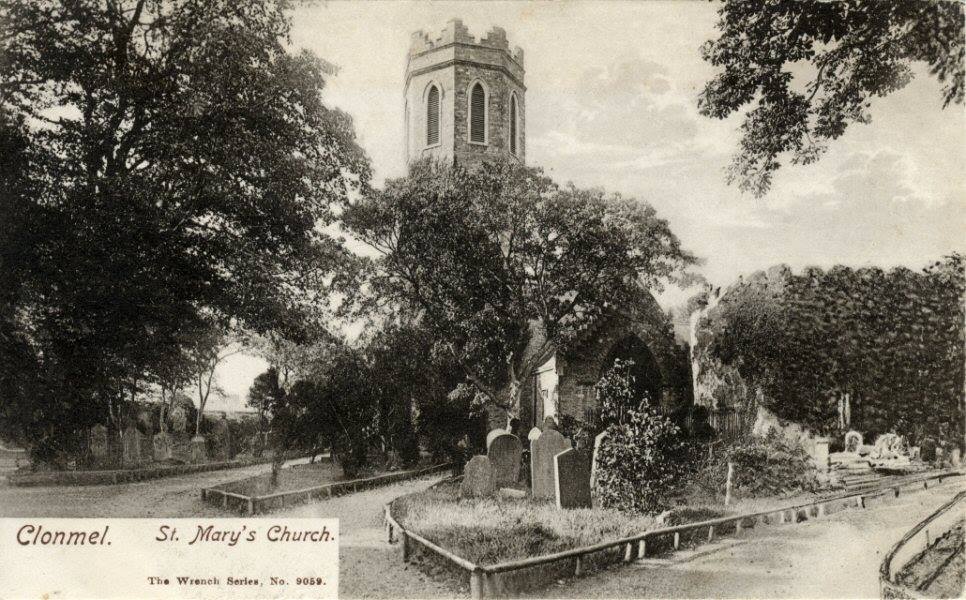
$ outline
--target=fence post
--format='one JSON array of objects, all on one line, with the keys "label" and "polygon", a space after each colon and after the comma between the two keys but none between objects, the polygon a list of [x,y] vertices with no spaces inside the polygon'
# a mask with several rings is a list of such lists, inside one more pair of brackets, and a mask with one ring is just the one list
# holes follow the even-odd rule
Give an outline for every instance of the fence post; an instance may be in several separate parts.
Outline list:
[{"label": "fence post", "polygon": [[642,559],[646,557],[646,541],[647,540],[643,539],[639,541],[638,550],[638,559]]},{"label": "fence post", "polygon": [[735,522],[735,532],[736,536],[741,534],[742,529],[742,520],[740,519]]},{"label": "fence post", "polygon": [[632,542],[627,542],[629,543],[625,544],[624,559],[623,557],[624,562],[631,562],[633,553],[633,546]]},{"label": "fence post", "polygon": [[483,583],[482,579],[483,575],[482,572],[477,570],[478,571],[471,571],[470,576],[470,592],[472,600],[481,600],[483,597]]},{"label": "fence post", "polygon": [[674,549],[678,551],[680,544],[680,536],[679,532],[675,532],[674,535]]},{"label": "fence post", "polygon": [[709,526],[708,539],[709,542],[713,540],[714,534],[714,526],[712,525],[713,526]]},{"label": "fence post", "polygon": [[254,513],[254,503],[253,499],[250,495],[247,500],[247,511],[248,515],[253,515]]},{"label": "fence post", "polygon": [[578,555],[575,561],[575,577],[580,577],[583,573],[583,563],[582,556]]},{"label": "fence post", "polygon": [[410,537],[404,530],[401,534],[403,561],[408,562],[410,558],[411,546]]}]

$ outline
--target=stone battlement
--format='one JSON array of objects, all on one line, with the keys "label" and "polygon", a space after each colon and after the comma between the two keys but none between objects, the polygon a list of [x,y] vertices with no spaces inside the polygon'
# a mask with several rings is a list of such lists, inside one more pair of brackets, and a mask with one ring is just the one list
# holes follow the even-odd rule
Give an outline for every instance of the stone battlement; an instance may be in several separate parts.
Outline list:
[{"label": "stone battlement", "polygon": [[517,46],[511,52],[505,30],[499,27],[493,27],[486,35],[478,41],[470,32],[460,19],[451,19],[439,35],[434,38],[422,30],[415,31],[411,36],[410,57],[452,44],[466,44],[501,50],[505,52],[522,67],[524,59],[523,50]]}]

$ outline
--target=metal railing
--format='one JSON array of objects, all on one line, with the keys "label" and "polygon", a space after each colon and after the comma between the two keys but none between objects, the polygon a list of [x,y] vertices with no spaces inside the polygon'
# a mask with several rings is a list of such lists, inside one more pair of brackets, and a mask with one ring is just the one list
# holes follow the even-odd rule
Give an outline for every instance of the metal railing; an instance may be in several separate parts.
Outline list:
[{"label": "metal railing", "polygon": [[933,543],[964,520],[963,502],[966,498],[966,490],[960,492],[908,532],[890,549],[880,566],[880,595],[884,598],[909,598],[924,597],[924,591],[947,565],[948,561],[942,562],[937,569],[925,577],[913,587],[907,585],[897,579],[897,575],[917,557],[930,548]]},{"label": "metal railing", "polygon": [[397,531],[402,542],[404,562],[410,560],[414,543],[469,573],[471,598],[475,600],[497,595],[500,588],[499,576],[510,572],[544,566],[573,559],[573,575],[579,577],[585,573],[585,559],[588,555],[619,548],[622,561],[626,563],[647,557],[649,549],[662,542],[664,546],[679,550],[682,539],[713,541],[714,537],[732,533],[738,536],[743,529],[769,524],[796,523],[801,515],[806,518],[824,516],[835,506],[864,508],[867,499],[887,495],[899,496],[901,488],[913,486],[928,488],[931,483],[942,483],[943,479],[962,476],[963,471],[947,471],[890,482],[888,486],[873,490],[844,494],[792,506],[651,530],[635,535],[545,555],[508,561],[492,565],[478,565],[443,548],[416,533],[401,526],[392,514],[392,501],[385,506],[385,517],[388,541],[393,544]]}]

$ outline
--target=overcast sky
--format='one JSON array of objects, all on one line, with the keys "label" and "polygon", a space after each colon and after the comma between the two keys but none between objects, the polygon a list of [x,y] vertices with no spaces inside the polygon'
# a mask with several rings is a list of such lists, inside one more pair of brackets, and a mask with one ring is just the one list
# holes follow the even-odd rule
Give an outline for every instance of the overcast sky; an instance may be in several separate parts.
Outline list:
[{"label": "overcast sky", "polygon": [[[716,5],[709,2],[430,2],[333,2],[304,4],[296,11],[292,44],[310,50],[341,69],[328,85],[325,101],[352,114],[358,138],[372,160],[378,181],[405,173],[402,90],[410,33],[418,28],[434,33],[456,16],[479,38],[493,25],[505,28],[511,46],[520,45],[525,51],[527,163],[545,168],[557,181],[604,188],[651,203],[689,249],[705,260],[701,270],[713,283],[727,285],[739,275],[782,262],[793,266],[845,264],[919,267],[953,250],[966,251],[966,207],[963,164],[966,122],[962,105],[942,110],[938,83],[921,72],[904,90],[873,101],[870,125],[853,125],[817,164],[807,167],[785,166],[775,178],[772,191],[763,200],[742,194],[725,183],[724,170],[736,146],[741,114],[721,122],[697,114],[696,96],[715,70],[700,59],[699,45],[715,36]],[[243,396],[262,363],[240,356],[220,374],[224,387]]]}]

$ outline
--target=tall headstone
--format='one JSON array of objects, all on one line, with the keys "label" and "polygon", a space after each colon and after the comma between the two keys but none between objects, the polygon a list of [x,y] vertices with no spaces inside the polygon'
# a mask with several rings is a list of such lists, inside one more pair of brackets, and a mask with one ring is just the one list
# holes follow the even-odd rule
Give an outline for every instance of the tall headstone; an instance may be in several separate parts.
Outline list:
[{"label": "tall headstone", "polygon": [[590,466],[591,456],[587,450],[569,449],[557,454],[554,458],[554,485],[556,506],[560,509],[585,508],[591,508]]},{"label": "tall headstone", "polygon": [[140,449],[141,443],[141,434],[134,425],[129,425],[124,431],[122,435],[122,461],[125,466],[134,466],[140,463],[141,459],[141,453]]},{"label": "tall headstone", "polygon": [[531,487],[533,499],[551,499],[555,498],[554,475],[554,457],[561,452],[571,448],[571,442],[556,430],[548,429],[543,432],[539,438],[531,443]]},{"label": "tall headstone", "polygon": [[492,430],[487,434],[486,441],[486,447],[488,451],[490,446],[490,445],[495,438],[501,435],[509,433],[506,429],[498,428]]},{"label": "tall headstone", "polygon": [[863,439],[862,434],[854,430],[846,433],[844,441],[844,451],[848,453],[856,454],[863,443]]},{"label": "tall headstone", "polygon": [[172,458],[172,453],[170,435],[165,432],[159,432],[153,436],[152,440],[153,446],[153,457],[155,461],[164,461]]},{"label": "tall headstone", "polygon": [[107,457],[109,449],[107,433],[107,429],[103,424],[98,424],[90,429],[90,449],[92,458],[96,461],[102,461]]},{"label": "tall headstone", "polygon": [[464,497],[484,497],[493,495],[497,489],[495,475],[492,463],[486,456],[476,455],[468,462],[464,468],[464,476],[460,488],[460,494]]},{"label": "tall headstone", "polygon": [[591,459],[590,485],[592,490],[594,489],[596,481],[598,459],[598,455],[600,447],[607,436],[607,432],[606,431],[599,434],[595,437]]},{"label": "tall headstone", "polygon": [[496,436],[488,445],[487,456],[493,468],[497,487],[512,486],[519,481],[521,458],[523,449],[522,444],[517,436],[507,433]]}]

